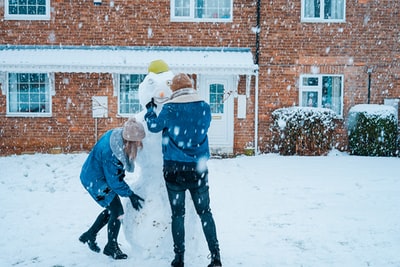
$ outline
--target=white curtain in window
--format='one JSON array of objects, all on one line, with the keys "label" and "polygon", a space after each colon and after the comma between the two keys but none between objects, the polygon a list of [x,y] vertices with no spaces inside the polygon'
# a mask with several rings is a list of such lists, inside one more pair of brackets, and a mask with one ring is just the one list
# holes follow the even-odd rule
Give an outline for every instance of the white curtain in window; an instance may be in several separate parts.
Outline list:
[{"label": "white curtain in window", "polygon": [[315,10],[315,5],[316,0],[304,0],[304,17],[309,18],[314,18],[316,17]]},{"label": "white curtain in window", "polygon": [[337,114],[341,114],[341,86],[342,82],[341,81],[341,77],[332,77],[332,108]]},{"label": "white curtain in window", "polygon": [[[197,0],[196,8],[200,9],[198,10],[203,10],[203,17],[208,18],[229,18],[230,16],[230,1],[232,0]],[[198,13],[198,17],[200,17],[199,15]]]},{"label": "white curtain in window", "polygon": [[331,0],[331,19],[343,19],[344,15],[344,0]]},{"label": "white curtain in window", "polygon": [[8,79],[8,99],[9,111],[12,112],[17,112],[18,110],[18,99],[17,82],[18,84],[17,75],[15,74],[9,74]]}]

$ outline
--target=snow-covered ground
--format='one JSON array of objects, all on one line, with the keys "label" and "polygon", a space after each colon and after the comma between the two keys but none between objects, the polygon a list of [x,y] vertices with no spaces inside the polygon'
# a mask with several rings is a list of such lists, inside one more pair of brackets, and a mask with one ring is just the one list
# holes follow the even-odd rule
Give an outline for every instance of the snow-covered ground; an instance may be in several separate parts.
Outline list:
[{"label": "snow-covered ground", "polygon": [[[223,265],[227,267],[243,266],[248,267],[272,267],[373,266],[380,267],[400,265],[400,158],[358,157],[332,151],[327,157],[286,157],[273,154],[227,159],[213,159],[209,161],[211,205],[217,226]],[[0,227],[1,231],[0,246],[0,266],[46,266],[50,267],[73,266],[129,266],[152,267],[169,266],[173,253],[169,229],[165,229],[167,242],[160,237],[160,243],[150,247],[132,247],[121,230],[120,239],[121,249],[129,255],[128,260],[117,261],[91,251],[77,240],[81,233],[87,229],[101,210],[81,186],[79,179],[80,170],[87,153],[54,155],[42,154],[0,157]],[[187,250],[185,267],[204,267],[209,263],[207,247],[199,223],[187,225]],[[159,226],[155,220],[151,225],[137,225],[147,236],[154,238],[154,228]],[[169,207],[166,203],[147,215],[157,218],[166,208],[169,215]],[[106,228],[98,235],[98,243],[102,248],[106,241]],[[134,190],[138,178],[132,175],[126,178]],[[189,201],[188,212],[194,212]],[[125,219],[124,224],[131,223]]]}]

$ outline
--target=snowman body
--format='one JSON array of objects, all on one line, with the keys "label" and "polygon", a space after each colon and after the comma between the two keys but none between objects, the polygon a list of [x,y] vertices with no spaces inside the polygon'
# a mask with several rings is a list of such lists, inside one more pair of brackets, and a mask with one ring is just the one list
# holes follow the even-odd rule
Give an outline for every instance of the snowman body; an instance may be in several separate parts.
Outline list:
[{"label": "snowman body", "polygon": [[157,74],[150,72],[139,86],[139,100],[143,110],[139,113],[135,115],[136,120],[142,123],[145,130],[146,136],[143,140],[143,149],[138,152],[135,164],[135,171],[133,175],[133,182],[131,186],[135,193],[145,199],[143,207],[139,212],[133,209],[130,202],[128,200],[125,205],[124,230],[125,238],[132,247],[133,250],[140,251],[146,255],[151,253],[155,248],[162,247],[171,247],[172,243],[172,238],[170,232],[170,211],[167,193],[162,171],[163,164],[162,153],[162,137],[161,133],[152,133],[148,131],[144,116],[146,112],[145,106],[153,97],[157,104],[156,113],[160,112],[164,101],[170,97],[172,93],[169,87],[169,83],[173,77],[173,73],[170,71]]}]

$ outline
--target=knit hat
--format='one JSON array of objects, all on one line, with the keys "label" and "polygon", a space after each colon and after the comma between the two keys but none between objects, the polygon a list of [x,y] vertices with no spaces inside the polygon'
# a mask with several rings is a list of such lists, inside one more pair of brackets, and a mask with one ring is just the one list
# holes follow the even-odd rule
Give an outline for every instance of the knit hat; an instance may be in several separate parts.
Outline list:
[{"label": "knit hat", "polygon": [[144,139],[145,135],[145,133],[143,125],[139,122],[138,123],[134,117],[133,117],[127,120],[124,125],[122,135],[123,133],[123,138],[128,141],[140,141]]},{"label": "knit hat", "polygon": [[169,67],[166,62],[160,59],[161,60],[155,60],[150,63],[148,67],[148,72],[152,72],[156,74],[157,74],[169,71]]},{"label": "knit hat", "polygon": [[192,88],[192,82],[188,75],[187,75],[183,73],[179,73],[173,77],[170,87],[172,91],[174,91],[185,88]]}]

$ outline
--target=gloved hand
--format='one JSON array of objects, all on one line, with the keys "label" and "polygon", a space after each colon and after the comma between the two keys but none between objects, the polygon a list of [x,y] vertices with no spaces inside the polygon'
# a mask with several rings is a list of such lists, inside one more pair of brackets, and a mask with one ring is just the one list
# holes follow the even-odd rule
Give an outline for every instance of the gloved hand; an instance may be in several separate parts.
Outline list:
[{"label": "gloved hand", "polygon": [[134,193],[131,193],[133,194],[129,196],[129,197],[131,201],[133,208],[138,211],[142,208],[142,204],[138,201],[144,201],[144,199]]},{"label": "gloved hand", "polygon": [[157,107],[157,106],[154,101],[154,98],[152,98],[150,102],[148,102],[145,106],[147,110],[152,109]]}]

